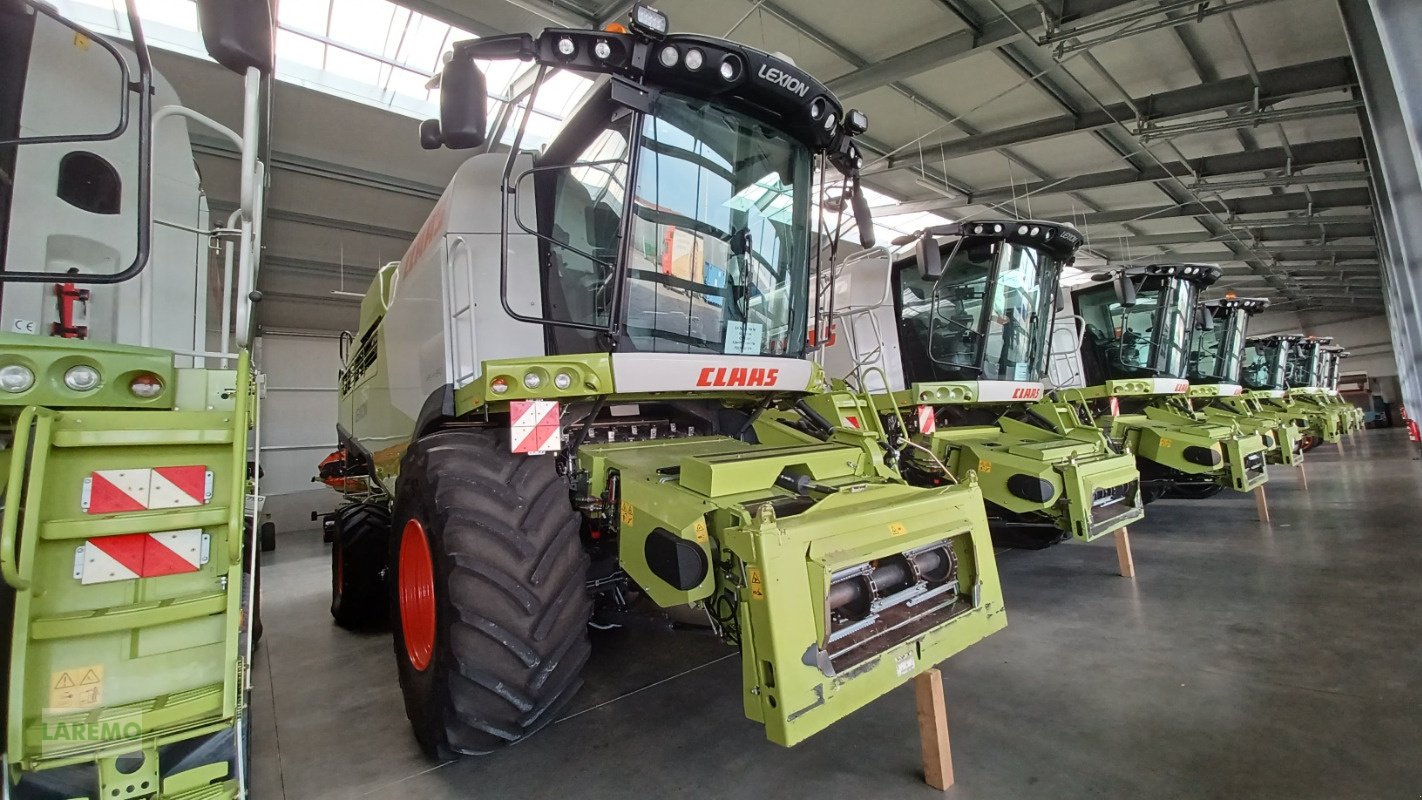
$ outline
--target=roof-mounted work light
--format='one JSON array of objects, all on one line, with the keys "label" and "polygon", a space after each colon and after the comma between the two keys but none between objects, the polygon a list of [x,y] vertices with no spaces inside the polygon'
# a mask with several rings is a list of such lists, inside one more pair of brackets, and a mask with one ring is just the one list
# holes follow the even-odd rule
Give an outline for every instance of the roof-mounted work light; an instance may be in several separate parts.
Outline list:
[{"label": "roof-mounted work light", "polygon": [[650,37],[661,38],[669,32],[669,22],[666,15],[652,7],[643,3],[636,3],[631,10],[631,27],[635,30]]}]

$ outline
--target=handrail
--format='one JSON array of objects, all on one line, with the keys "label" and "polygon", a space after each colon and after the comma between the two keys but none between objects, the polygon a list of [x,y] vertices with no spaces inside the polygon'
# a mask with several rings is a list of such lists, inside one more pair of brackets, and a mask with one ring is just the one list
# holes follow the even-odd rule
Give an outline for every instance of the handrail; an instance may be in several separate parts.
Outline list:
[{"label": "handrail", "polygon": [[[16,542],[19,510],[24,500],[22,493],[25,486],[24,478],[28,467],[32,438],[35,443],[42,443],[47,440],[55,411],[35,406],[24,408],[15,423],[15,438],[5,496],[6,500],[0,520],[0,573],[7,584],[17,590],[23,591],[29,588],[29,580],[23,573],[22,564],[16,550]],[[34,426],[33,437],[30,429]],[[31,509],[37,514],[39,509]]]}]

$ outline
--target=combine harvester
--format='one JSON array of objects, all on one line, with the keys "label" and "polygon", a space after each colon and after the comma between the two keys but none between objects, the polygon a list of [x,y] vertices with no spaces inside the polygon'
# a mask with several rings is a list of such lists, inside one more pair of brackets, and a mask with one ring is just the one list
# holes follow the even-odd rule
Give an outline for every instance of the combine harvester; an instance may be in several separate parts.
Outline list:
[{"label": "combine harvester", "polygon": [[1112,440],[1136,455],[1145,503],[1164,497],[1205,498],[1226,488],[1248,493],[1267,482],[1266,451],[1274,444],[1268,434],[1243,432],[1237,424],[1213,421],[1189,408],[1187,372],[1199,293],[1220,278],[1218,266],[1197,264],[1156,264],[1129,268],[1096,276],[1098,284],[1073,292],[1074,307],[1082,325],[1079,368],[1072,371],[1083,376],[1086,387],[1059,389],[1060,398],[1086,401],[1097,424]]},{"label": "combine harvester", "polygon": [[[247,797],[247,690],[256,607],[255,548],[245,543],[244,497],[258,488],[248,477],[248,434],[256,419],[255,377],[248,356],[263,180],[257,153],[259,81],[272,67],[273,30],[266,2],[203,0],[197,9],[210,56],[246,78],[241,135],[176,104],[173,89],[152,68],[133,0],[128,1],[131,49],[75,24],[43,2],[7,3],[0,10],[0,57],[7,83],[0,95],[0,166],[13,180],[0,184],[0,291],[0,468],[3,515],[0,519],[0,602],[6,630],[4,798],[212,800]],[[211,230],[183,118],[230,138],[242,157],[240,208],[224,226]],[[237,274],[224,285],[221,352],[208,352],[208,239],[224,241]]]},{"label": "combine harvester", "polygon": [[1342,416],[1344,433],[1353,434],[1365,428],[1365,412],[1345,398],[1339,390],[1341,360],[1352,355],[1344,348],[1337,345],[1326,345],[1323,349],[1324,366],[1321,372],[1321,400],[1324,405],[1337,407]]},{"label": "combine harvester", "polygon": [[1301,432],[1301,448],[1306,453],[1325,441],[1341,446],[1341,437],[1345,424],[1343,411],[1328,404],[1321,387],[1324,361],[1323,340],[1298,334],[1275,334],[1248,339],[1243,381],[1265,409],[1288,418]]},{"label": "combine harvester", "polygon": [[1086,542],[1126,526],[1143,517],[1135,458],[1114,450],[1101,430],[1084,423],[1073,404],[1044,398],[1048,334],[1052,329],[1060,270],[1071,262],[1083,239],[1072,226],[1042,221],[974,221],[923,231],[913,257],[895,262],[885,253],[849,261],[841,271],[836,336],[825,355],[826,368],[870,392],[903,474],[914,484],[930,486],[976,478],[987,501],[994,537],[1000,543],[1041,548],[1069,538]]},{"label": "combine harvester", "polygon": [[1266,455],[1267,463],[1299,467],[1303,462],[1303,436],[1291,418],[1276,411],[1266,410],[1260,399],[1251,392],[1246,393],[1241,380],[1249,318],[1269,307],[1265,298],[1238,298],[1230,294],[1223,299],[1207,301],[1201,304],[1202,313],[1197,317],[1188,376],[1190,383],[1188,396],[1193,407],[1210,421],[1238,425],[1241,430],[1266,436],[1273,442]]},{"label": "combine harvester", "polygon": [[535,63],[532,97],[556,69],[594,75],[598,81],[558,135],[538,155],[521,149],[524,118],[507,153],[476,154],[461,166],[403,259],[381,271],[362,303],[362,322],[341,373],[339,438],[379,490],[336,525],[333,582],[339,624],[355,625],[379,616],[387,591],[400,684],[416,739],[431,757],[490,752],[519,741],[555,719],[581,686],[591,621],[625,622],[638,600],[663,609],[692,605],[742,654],[744,711],[775,743],[794,745],[1003,626],[1006,620],[981,492],[971,482],[940,488],[910,487],[884,459],[884,434],[864,397],[833,389],[806,352],[830,327],[810,289],[819,267],[814,200],[834,177],[864,236],[873,235],[858,180],[864,114],[845,110],[823,85],[786,60],[721,38],[668,33],[666,16],[637,3],[628,29],[554,29],[457,43],[441,74],[441,118],[421,126],[427,147],[475,148],[485,144],[485,83],[475,59],[522,59]]}]

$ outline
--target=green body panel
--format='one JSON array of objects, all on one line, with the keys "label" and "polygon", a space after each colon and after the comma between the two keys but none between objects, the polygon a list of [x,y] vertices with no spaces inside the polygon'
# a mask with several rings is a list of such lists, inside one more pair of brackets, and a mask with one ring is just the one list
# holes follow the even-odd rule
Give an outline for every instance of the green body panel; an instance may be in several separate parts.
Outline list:
[{"label": "green body panel", "polygon": [[[974,471],[985,500],[1018,515],[1040,514],[1078,541],[1088,541],[1124,527],[1144,517],[1138,489],[1139,474],[1133,456],[1116,452],[1100,430],[1081,423],[1073,407],[1065,403],[1039,401],[1019,404],[1050,428],[1029,424],[1004,414],[992,425],[939,427],[930,435],[915,434],[915,443],[927,449],[960,481]],[[894,402],[903,414],[912,414],[915,397],[948,398],[944,404],[967,406],[976,404],[971,387],[954,383],[914,384],[909,391],[876,398],[878,402]],[[1043,501],[1025,498],[1012,491],[1007,481],[1018,474],[1051,485],[1051,495]],[[906,453],[917,475],[932,475],[939,470],[921,450],[910,449]],[[1120,489],[1123,499],[1105,506],[1095,501],[1099,493]],[[1008,408],[999,403],[994,408]]]},{"label": "green body panel", "polygon": [[1192,384],[1189,395],[1196,411],[1209,421],[1224,425],[1234,425],[1243,431],[1258,434],[1265,438],[1268,448],[1266,457],[1267,463],[1288,466],[1301,466],[1304,462],[1301,432],[1290,416],[1268,408],[1256,397],[1249,393],[1227,395],[1219,393],[1219,386],[1212,384]]},{"label": "green body panel", "polygon": [[[171,352],[128,345],[0,332],[0,368],[14,363],[25,366],[35,375],[34,385],[26,391],[18,393],[0,391],[0,413],[18,413],[19,408],[30,406],[50,408],[128,408],[171,409],[175,402],[173,358]],[[99,387],[85,392],[72,391],[64,384],[64,372],[80,364],[98,369],[102,378]],[[165,389],[154,398],[142,399],[136,397],[127,389],[134,378],[144,374],[156,375],[162,382]]]},{"label": "green body panel", "polygon": [[[618,552],[623,569],[662,607],[693,602],[735,610],[740,633],[746,716],[765,725],[768,738],[782,745],[795,744],[1007,624],[980,491],[971,483],[934,489],[908,486],[883,464],[880,431],[862,398],[848,393],[831,393],[805,398],[836,430],[827,442],[785,425],[787,416],[770,410],[754,423],[759,445],[719,436],[584,445],[577,454],[593,495],[601,495],[613,474],[619,480],[620,508],[608,518],[617,520]],[[886,634],[872,648],[837,662],[824,655],[830,630],[827,618],[829,583],[835,573],[946,540],[958,557],[958,589],[929,604],[913,625]],[[647,562],[646,541],[657,528],[698,546],[714,568],[699,585],[681,591],[657,576]],[[778,518],[772,504],[797,500],[796,493],[775,483],[786,468],[814,480],[813,505]]]},{"label": "green body panel", "polygon": [[[121,796],[143,776],[158,785],[157,748],[196,737],[232,731],[243,702],[243,500],[246,490],[247,437],[255,402],[246,353],[235,370],[173,369],[168,351],[27,336],[5,338],[7,359],[22,358],[51,371],[79,361],[94,364],[105,378],[88,402],[75,401],[67,387],[43,384],[19,397],[33,402],[15,406],[0,399],[0,423],[11,446],[0,451],[4,504],[0,543],[5,579],[14,592],[6,727],[7,763],[12,775],[85,763],[97,766],[104,796]],[[83,584],[80,578],[89,542],[119,535],[201,529],[207,557],[197,571]],[[84,507],[92,472],[198,465],[211,472],[210,497],[196,506],[90,514]],[[164,797],[200,798],[235,797],[236,787],[224,761],[163,778]],[[166,390],[153,401],[138,400],[127,391],[128,375],[156,373]],[[94,673],[94,694],[55,695],[56,685],[75,670]],[[138,750],[153,755],[136,774],[117,773],[112,758]]]},{"label": "green body panel", "polygon": [[[1252,456],[1265,454],[1268,448],[1261,433],[1242,430],[1235,422],[1209,418],[1186,407],[1180,395],[1159,395],[1139,412],[1098,417],[1098,423],[1111,438],[1121,442],[1140,459],[1145,459],[1184,474],[1202,476],[1240,492],[1248,492],[1267,482],[1267,470],[1262,462],[1257,470],[1250,469],[1245,462]],[[1187,448],[1204,448],[1219,454],[1217,466],[1186,458]],[[1088,396],[1105,397],[1117,396],[1105,391],[1106,387],[1091,387],[1081,391]]]},{"label": "green body panel", "polygon": [[1351,404],[1347,404],[1327,389],[1315,387],[1289,389],[1287,397],[1295,409],[1302,412],[1308,421],[1310,430],[1317,436],[1330,443],[1337,443],[1343,434],[1350,431],[1351,421],[1354,417]]}]

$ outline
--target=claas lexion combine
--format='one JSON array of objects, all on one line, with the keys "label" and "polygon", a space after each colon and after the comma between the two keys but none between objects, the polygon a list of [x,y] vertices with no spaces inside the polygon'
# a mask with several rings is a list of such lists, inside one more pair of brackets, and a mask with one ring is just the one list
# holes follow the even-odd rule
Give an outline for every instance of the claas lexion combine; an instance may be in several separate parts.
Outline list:
[{"label": "claas lexion combine", "polygon": [[1331,358],[1328,348],[1333,340],[1299,334],[1274,334],[1249,338],[1246,346],[1242,376],[1243,384],[1266,412],[1280,417],[1296,427],[1301,438],[1301,449],[1306,452],[1325,442],[1338,444],[1354,416],[1340,399],[1335,406],[1327,388]]},{"label": "claas lexion combine", "polygon": [[1188,374],[1190,386],[1188,395],[1195,410],[1210,420],[1239,426],[1241,430],[1268,436],[1273,442],[1266,455],[1266,463],[1290,466],[1302,465],[1304,459],[1304,435],[1291,417],[1267,408],[1255,392],[1246,390],[1242,380],[1245,365],[1248,322],[1252,316],[1267,309],[1269,301],[1263,298],[1240,298],[1230,295],[1222,299],[1203,302],[1197,319]]},{"label": "claas lexion combine", "polygon": [[1085,400],[1102,431],[1136,455],[1146,502],[1162,497],[1203,498],[1227,488],[1246,493],[1267,482],[1266,451],[1273,446],[1272,434],[1244,431],[1233,421],[1214,420],[1193,410],[1189,402],[1188,366],[1200,290],[1213,284],[1222,274],[1217,266],[1198,264],[1151,264],[1097,274],[1095,283],[1073,293],[1074,308],[1081,324],[1080,367],[1085,387],[1059,390],[1063,397]]},{"label": "claas lexion combine", "polygon": [[1040,221],[974,220],[917,233],[913,254],[896,262],[886,253],[850,261],[841,272],[836,338],[825,354],[826,365],[869,393],[903,473],[913,484],[928,486],[975,479],[984,495],[995,538],[1001,543],[1039,548],[1068,538],[1086,542],[1143,517],[1135,459],[1113,448],[1102,431],[1085,422],[1077,405],[1045,396],[1048,336],[1053,324],[1060,275],[1083,241],[1072,226]]},{"label": "claas lexion combine", "polygon": [[832,182],[867,236],[871,229],[857,177],[861,159],[854,138],[868,123],[790,61],[719,38],[668,33],[666,17],[638,3],[628,29],[556,29],[457,43],[441,74],[440,119],[421,126],[426,145],[470,148],[485,145],[484,83],[475,59],[521,59],[536,64],[533,96],[556,69],[596,77],[594,88],[542,153],[524,151],[520,124],[508,153],[476,154],[461,166],[402,261],[382,269],[363,302],[361,323],[341,373],[339,437],[367,474],[373,496],[338,511],[333,552],[333,612],[342,625],[362,624],[388,605],[399,678],[415,738],[433,756],[489,752],[522,739],[553,720],[581,686],[591,620],[625,620],[637,602],[664,608],[692,606],[742,655],[744,711],[777,743],[793,745],[1003,626],[1006,621],[980,490],[969,481],[937,488],[909,486],[886,459],[879,419],[864,396],[834,389],[806,352],[830,327],[815,277],[822,251],[813,199]]},{"label": "claas lexion combine", "polygon": [[[248,433],[256,423],[256,383],[248,355],[264,181],[258,151],[260,81],[272,69],[273,28],[266,0],[201,0],[197,14],[210,56],[245,79],[241,134],[175,103],[171,86],[152,69],[134,1],[125,4],[132,49],[68,20],[46,2],[0,4],[0,56],[8,86],[0,95],[0,219],[4,266],[0,273],[0,555],[0,607],[5,633],[4,797],[50,800],[137,798],[205,800],[247,797],[248,670],[257,623],[256,564],[244,496],[256,493],[256,469],[248,461]],[[224,225],[210,225],[184,123],[203,126],[232,141],[241,158],[241,203]],[[208,345],[208,240],[225,245],[229,256],[218,351]]]}]

